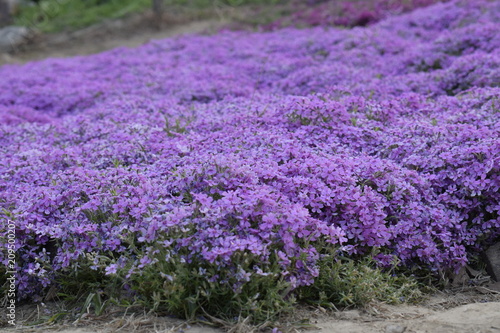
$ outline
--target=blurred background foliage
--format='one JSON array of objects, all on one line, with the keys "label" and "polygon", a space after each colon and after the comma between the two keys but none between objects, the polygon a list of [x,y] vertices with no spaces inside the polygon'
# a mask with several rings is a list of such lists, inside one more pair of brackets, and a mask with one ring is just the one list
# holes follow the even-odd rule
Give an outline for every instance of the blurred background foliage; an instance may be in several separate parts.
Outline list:
[{"label": "blurred background foliage", "polygon": [[118,18],[134,12],[145,10],[150,4],[151,0],[45,0],[35,3],[30,3],[26,2],[22,4],[15,18],[15,24],[33,27],[44,32],[55,32],[65,30],[72,30],[85,27],[109,18]]},{"label": "blurred background foliage", "polygon": [[[23,1],[19,7],[15,16],[15,24],[20,25],[34,27],[43,32],[58,32],[68,30],[74,30],[86,27],[104,20],[120,18],[133,13],[143,12],[154,8],[152,0],[41,0],[37,1]],[[216,10],[222,7],[233,7],[249,5],[273,5],[287,2],[287,0],[162,0],[162,7],[165,12],[174,11],[181,9],[187,9],[198,11]]]},{"label": "blurred background foliage", "polygon": [[235,28],[258,28],[262,30],[272,30],[290,26],[295,26],[300,28],[314,26],[334,26],[349,27],[370,25],[390,15],[398,14],[446,0],[35,0],[18,0],[20,4],[15,15],[15,24],[32,27],[43,32],[57,32],[77,30],[108,19],[118,19],[134,13],[148,13],[157,23],[162,22],[179,23],[189,21],[212,18],[223,18],[235,24]]}]

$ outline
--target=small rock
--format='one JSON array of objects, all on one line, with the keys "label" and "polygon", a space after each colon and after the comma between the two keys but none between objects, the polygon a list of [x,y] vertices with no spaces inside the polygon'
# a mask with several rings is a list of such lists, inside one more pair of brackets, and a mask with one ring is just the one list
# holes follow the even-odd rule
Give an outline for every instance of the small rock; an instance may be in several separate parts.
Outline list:
[{"label": "small rock", "polygon": [[391,324],[387,326],[386,327],[385,332],[388,333],[402,333],[406,331],[406,326],[403,326],[395,324]]},{"label": "small rock", "polygon": [[487,267],[488,274],[492,277],[495,281],[500,282],[500,242],[495,244],[488,248],[485,252],[485,260]]},{"label": "small rock", "polygon": [[33,34],[31,30],[25,27],[17,26],[8,26],[0,29],[0,52],[10,52],[14,50],[25,43],[31,38]]}]

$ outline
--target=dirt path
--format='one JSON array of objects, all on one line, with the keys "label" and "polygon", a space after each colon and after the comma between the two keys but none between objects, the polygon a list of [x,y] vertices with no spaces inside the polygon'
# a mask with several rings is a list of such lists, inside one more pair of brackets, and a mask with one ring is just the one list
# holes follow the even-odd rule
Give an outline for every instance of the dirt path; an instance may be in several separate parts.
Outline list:
[{"label": "dirt path", "polygon": [[153,40],[166,38],[185,34],[200,33],[214,33],[229,22],[222,17],[202,20],[182,22],[167,22],[162,29],[157,29],[152,26],[150,17],[147,13],[133,16],[126,19],[110,21],[81,30],[69,33],[63,33],[48,35],[39,35],[32,41],[15,52],[8,54],[0,54],[0,65],[20,63],[48,58],[58,58],[92,54],[101,52],[119,47],[136,47]]},{"label": "dirt path", "polygon": [[[378,332],[387,333],[500,333],[500,302],[488,302],[468,304],[445,310],[434,310],[424,306],[397,306],[380,305],[374,308],[370,308],[366,311],[355,310],[332,313],[311,312],[310,322],[314,327],[305,331],[312,333],[373,333]],[[191,326],[182,322],[169,319],[163,320],[159,319],[155,325],[151,326],[151,322],[146,319],[128,320],[123,319],[123,322],[115,320],[103,325],[89,325],[85,327],[55,326],[33,329],[21,329],[16,331],[40,333],[45,332],[74,333],[135,332],[189,333],[222,333],[227,331],[206,326],[196,325]],[[291,331],[300,332],[299,328]],[[240,333],[246,332],[243,329]]]},{"label": "dirt path", "polygon": [[[405,305],[397,306],[375,303],[363,309],[339,311],[330,311],[319,308],[309,309],[298,307],[296,312],[283,322],[287,323],[308,322],[307,328],[292,325],[282,331],[288,333],[308,332],[313,333],[455,333],[500,333],[500,292],[496,290],[497,284],[492,289],[481,287],[468,287],[453,291],[437,293],[419,305]],[[230,326],[226,330],[197,324],[190,324],[184,321],[170,317],[157,317],[152,315],[136,313],[124,313],[123,309],[100,317],[85,316],[77,322],[68,322],[55,325],[46,325],[30,327],[26,326],[5,330],[5,332],[43,333],[48,332],[73,333],[109,333],[113,332],[133,333],[221,333],[225,332],[238,333],[254,333],[262,332],[246,325]],[[42,313],[50,307],[42,309],[38,306],[28,305],[23,312],[31,318],[28,322],[37,321],[37,313]],[[53,303],[57,307],[61,304]]]},{"label": "dirt path", "polygon": [[206,20],[202,21],[197,21],[179,25],[176,25],[157,31],[152,30],[141,33],[133,34],[126,36],[119,34],[100,37],[94,36],[85,37],[82,42],[76,39],[65,44],[63,48],[52,47],[45,47],[22,54],[19,58],[22,60],[28,60],[41,59],[51,57],[67,57],[97,53],[119,47],[136,47],[152,40],[161,39],[186,34],[197,33],[201,33],[213,31],[222,25],[220,21],[212,20]]},{"label": "dirt path", "polygon": [[338,319],[328,318],[321,318],[316,325],[325,333],[356,333],[375,332],[398,333],[408,332],[423,333],[473,333],[500,332],[500,302],[493,302],[491,303],[479,303],[463,305],[452,309],[438,311],[419,306],[405,306],[401,307],[387,306],[377,315],[373,316],[363,314],[358,311],[350,311],[338,314]]}]

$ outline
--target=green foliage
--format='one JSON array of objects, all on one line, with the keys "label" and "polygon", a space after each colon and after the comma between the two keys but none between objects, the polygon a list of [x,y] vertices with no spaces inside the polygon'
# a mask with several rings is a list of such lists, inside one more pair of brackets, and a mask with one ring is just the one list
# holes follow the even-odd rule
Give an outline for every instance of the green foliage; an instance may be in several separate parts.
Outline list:
[{"label": "green foliage", "polygon": [[108,300],[104,301],[102,300],[101,293],[96,292],[98,293],[90,293],[87,297],[80,314],[80,318],[84,313],[89,312],[90,312],[90,308],[93,307],[96,316],[99,316],[103,314],[108,304]]},{"label": "green foliage", "polygon": [[16,25],[23,25],[31,28],[35,28],[44,32],[55,32],[65,30],[72,30],[82,28],[101,21],[105,19],[110,19],[119,18],[131,13],[146,10],[150,5],[150,0],[45,0],[36,5],[24,5],[15,20]]},{"label": "green foliage", "polygon": [[[227,260],[211,263],[197,260],[195,255],[191,261],[185,261],[188,253],[175,251],[173,247],[164,247],[161,238],[147,245],[135,239],[124,239],[124,243],[129,244],[129,258],[124,265],[118,265],[118,259],[112,252],[102,255],[87,253],[78,264],[68,268],[57,277],[58,297],[81,309],[80,316],[85,312],[98,316],[104,313],[108,304],[123,301],[127,304],[140,304],[153,311],[166,313],[189,319],[205,320],[222,319],[228,322],[234,322],[244,318],[254,324],[278,321],[282,315],[290,314],[298,301],[332,308],[341,307],[364,306],[375,300],[389,303],[416,302],[422,297],[421,287],[414,278],[379,268],[370,257],[354,259],[339,257],[335,247],[324,244],[317,244],[322,250],[322,258],[319,263],[319,275],[311,286],[304,286],[294,290],[283,276],[278,256],[271,256],[269,262],[262,263],[260,258],[247,251],[235,252]],[[65,311],[52,318],[44,318],[45,321],[55,321],[75,311]],[[194,234],[190,227],[185,227],[179,237]],[[104,273],[112,264],[117,269],[108,275]],[[253,269],[257,263],[262,270],[258,272]]]},{"label": "green foliage", "polygon": [[416,302],[423,297],[422,289],[415,279],[408,277],[403,274],[395,274],[391,271],[385,271],[377,267],[372,259],[366,258],[358,261],[346,258],[339,258],[331,254],[324,256],[320,264],[320,273],[313,285],[302,288],[299,292],[299,300],[329,308],[342,307],[361,307],[375,301],[379,301],[392,304],[407,302]]},{"label": "green foliage", "polygon": [[[152,7],[152,0],[41,0],[39,5],[29,4],[22,6],[15,19],[15,24],[26,26],[45,32],[56,32],[80,29],[102,21],[106,19],[113,19],[120,18],[132,13],[144,11]],[[284,0],[164,0],[165,10],[182,7],[194,9],[204,9],[223,6],[237,6],[254,4],[267,5],[274,5]]]},{"label": "green foliage", "polygon": [[[86,255],[77,268],[68,270],[58,278],[59,290],[58,297],[82,309],[82,311],[102,315],[109,303],[119,300],[140,304],[153,311],[166,313],[193,320],[212,320],[217,317],[231,323],[243,318],[254,324],[277,321],[281,316],[291,312],[298,301],[325,307],[362,307],[374,301],[390,303],[415,302],[422,298],[422,286],[413,278],[378,268],[372,259],[367,258],[355,260],[338,256],[334,247],[325,246],[319,266],[319,275],[312,285],[293,290],[282,275],[278,257],[274,257],[264,266],[259,259],[249,252],[235,252],[229,260],[230,265],[219,262],[210,263],[193,260],[189,262],[183,259],[187,253],[178,253],[154,243],[147,247],[131,239],[131,257],[127,264],[117,269],[116,273],[106,275],[103,269],[117,262],[112,253],[107,256]],[[263,269],[259,274],[253,268],[257,262]],[[132,288],[125,296],[123,289],[125,284]],[[148,262],[143,267],[137,266],[141,261]]]},{"label": "green foliage", "polygon": [[[313,285],[302,287],[292,291],[290,284],[283,279],[277,257],[269,262],[265,274],[258,274],[252,270],[253,265],[260,260],[250,253],[242,252],[233,254],[230,267],[215,263],[187,262],[181,259],[182,253],[171,253],[163,248],[159,249],[154,246],[145,249],[140,246],[135,248],[136,260],[146,257],[153,262],[141,269],[141,273],[126,277],[130,272],[131,264],[121,268],[115,274],[105,275],[103,271],[106,266],[114,262],[113,256],[98,258],[97,266],[92,268],[90,263],[96,263],[91,253],[80,264],[78,268],[69,269],[57,279],[59,288],[58,297],[72,307],[81,308],[80,317],[85,311],[97,316],[102,315],[110,302],[120,305],[141,304],[152,311],[166,313],[193,320],[212,320],[216,318],[231,322],[235,322],[243,318],[254,324],[261,324],[265,322],[276,322],[283,315],[291,312],[298,301],[329,308],[344,307],[362,307],[374,301],[390,303],[415,302],[422,298],[422,287],[415,279],[378,268],[372,259],[367,258],[356,260],[338,257],[333,248],[329,248],[320,262],[320,272]],[[43,318],[44,322],[55,321],[75,311],[71,310],[59,313],[53,318]],[[125,283],[134,291],[126,295],[122,292]],[[118,300],[123,300],[124,304],[117,304]]]},{"label": "green foliage", "polygon": [[[279,265],[270,264],[269,270],[275,273],[263,275],[249,273],[250,267],[259,258],[254,258],[248,253],[239,253],[233,256],[232,261],[239,264],[235,268],[223,267],[222,265],[193,262],[188,263],[178,259],[178,255],[172,255],[169,260],[165,260],[164,252],[153,265],[149,265],[144,268],[141,275],[133,275],[131,284],[142,300],[143,305],[156,311],[165,311],[183,318],[192,319],[208,316],[233,321],[239,318],[249,318],[250,322],[259,323],[276,320],[279,316],[292,310],[295,300],[289,293],[291,289],[289,283],[285,282],[281,275]],[[252,275],[247,279],[242,279],[242,273]]]},{"label": "green foliage", "polygon": [[56,280],[57,286],[57,295],[59,299],[72,303],[77,304],[81,303],[82,298],[86,297],[90,304],[101,304],[97,307],[93,307],[97,310],[104,307],[105,301],[100,300],[102,295],[107,298],[120,297],[122,289],[122,280],[117,276],[105,275],[102,270],[97,270],[92,268],[93,254],[87,254],[86,259],[81,261],[79,265],[74,267],[70,267],[65,271],[57,276]]}]

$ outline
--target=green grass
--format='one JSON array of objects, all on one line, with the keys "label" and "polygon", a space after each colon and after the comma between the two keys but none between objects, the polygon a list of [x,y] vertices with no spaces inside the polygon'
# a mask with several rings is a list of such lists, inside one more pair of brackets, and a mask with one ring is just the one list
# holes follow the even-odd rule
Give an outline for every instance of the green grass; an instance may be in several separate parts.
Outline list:
[{"label": "green grass", "polygon": [[324,257],[320,264],[320,273],[313,285],[304,287],[299,290],[298,299],[303,302],[328,308],[334,308],[364,307],[373,302],[381,302],[390,304],[411,303],[417,303],[424,298],[424,291],[430,289],[417,281],[417,279],[401,272],[388,271],[378,268],[374,261],[368,257],[358,260],[336,257],[332,255]]},{"label": "green grass", "polygon": [[[82,309],[81,302],[86,299],[84,308],[88,308],[91,304],[96,315],[101,314],[108,303],[119,304],[133,304],[157,313],[173,315],[190,320],[206,316],[230,322],[246,319],[251,324],[274,323],[291,314],[297,304],[306,304],[334,309],[366,306],[374,302],[382,302],[391,304],[410,303],[417,303],[423,299],[429,288],[410,275],[393,270],[382,270],[369,256],[355,260],[336,256],[334,248],[330,248],[319,263],[319,275],[312,285],[300,287],[293,291],[290,285],[281,275],[281,269],[276,259],[271,261],[267,270],[269,274],[261,276],[253,275],[249,281],[243,283],[236,278],[238,271],[222,269],[217,265],[195,262],[188,263],[181,261],[173,254],[168,262],[164,251],[159,251],[154,265],[146,266],[141,273],[126,279],[129,267],[120,268],[116,275],[105,275],[101,272],[90,269],[90,262],[82,262],[79,269],[70,269],[59,277],[59,295]],[[238,263],[239,270],[248,272],[252,271],[251,264],[260,259],[247,253],[240,253],[232,259]],[[227,282],[211,282],[211,278],[216,276]],[[124,285],[128,285],[130,290],[127,294],[122,291]],[[233,290],[236,284],[240,284],[238,293]],[[111,259],[102,257],[106,265]],[[141,250],[137,248],[140,257]]]},{"label": "green grass", "polygon": [[15,19],[16,25],[22,25],[39,30],[43,32],[55,32],[67,30],[74,30],[92,25],[106,19],[119,18],[131,13],[142,11],[150,6],[150,0],[49,0],[41,1],[39,5],[23,6]]},{"label": "green grass", "polygon": [[[26,26],[48,33],[80,29],[102,21],[106,19],[114,19],[122,17],[132,13],[141,12],[151,8],[151,0],[44,0],[38,5],[26,5],[21,8],[15,19],[15,24]],[[265,5],[276,4],[284,0],[164,0],[165,10],[176,7],[183,7],[193,9],[205,9],[216,6],[236,6],[256,4]]]}]

